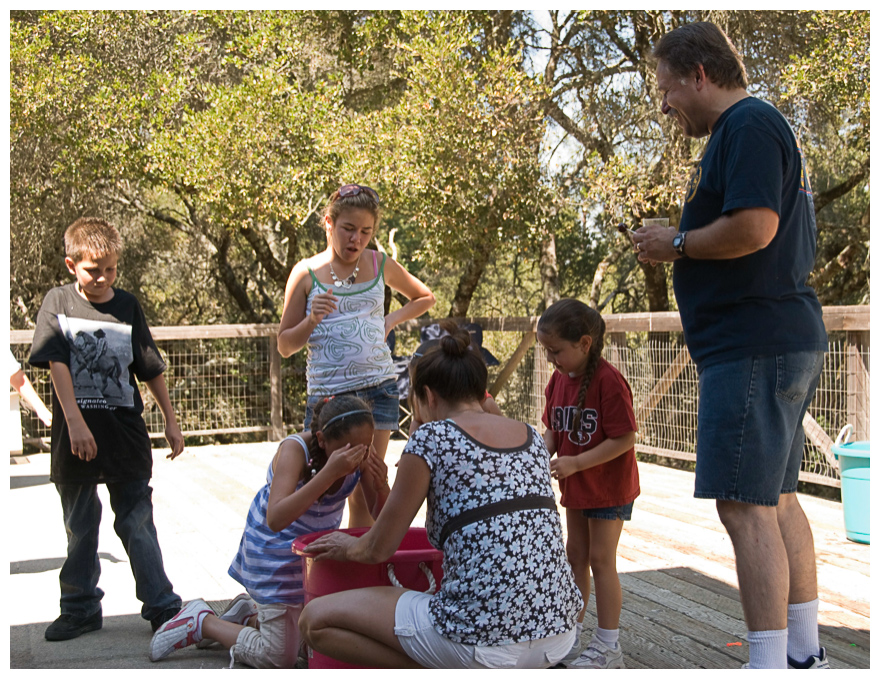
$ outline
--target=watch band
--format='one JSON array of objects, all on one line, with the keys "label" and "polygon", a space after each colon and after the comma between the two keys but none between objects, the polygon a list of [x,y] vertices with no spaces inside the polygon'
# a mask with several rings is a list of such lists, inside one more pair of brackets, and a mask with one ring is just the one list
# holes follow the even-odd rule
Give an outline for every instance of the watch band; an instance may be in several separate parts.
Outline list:
[{"label": "watch band", "polygon": [[681,257],[687,257],[685,250],[686,232],[678,232],[674,238],[672,244],[677,254]]}]

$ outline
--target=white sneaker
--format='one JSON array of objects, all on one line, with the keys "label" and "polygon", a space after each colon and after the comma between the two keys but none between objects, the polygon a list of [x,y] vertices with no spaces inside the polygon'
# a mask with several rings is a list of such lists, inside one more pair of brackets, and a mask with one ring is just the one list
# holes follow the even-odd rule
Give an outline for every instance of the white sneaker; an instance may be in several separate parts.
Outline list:
[{"label": "white sneaker", "polygon": [[178,614],[158,628],[151,641],[150,652],[150,659],[154,662],[166,657],[174,651],[198,643],[201,639],[201,625],[205,614],[214,613],[210,607],[203,599],[197,599],[188,603]]},{"label": "white sneaker", "polygon": [[580,648],[581,642],[580,637],[576,637],[572,646],[568,653],[557,663],[556,668],[561,666],[567,668],[574,661],[579,658],[581,652]]},{"label": "white sneaker", "polygon": [[809,657],[806,661],[798,662],[789,657],[788,658],[788,669],[830,669],[830,665],[827,659],[826,650],[823,646],[819,651],[819,655]]},{"label": "white sneaker", "polygon": [[621,647],[618,641],[613,647],[610,647],[594,636],[588,645],[578,658],[566,665],[568,668],[591,669],[620,669],[625,668]]},{"label": "white sneaker", "polygon": [[[242,593],[232,600],[218,617],[222,620],[227,621],[244,626],[250,617],[257,614],[258,610],[256,602],[246,593]],[[204,638],[197,644],[197,648],[202,649],[209,647],[217,642],[209,638]]]}]

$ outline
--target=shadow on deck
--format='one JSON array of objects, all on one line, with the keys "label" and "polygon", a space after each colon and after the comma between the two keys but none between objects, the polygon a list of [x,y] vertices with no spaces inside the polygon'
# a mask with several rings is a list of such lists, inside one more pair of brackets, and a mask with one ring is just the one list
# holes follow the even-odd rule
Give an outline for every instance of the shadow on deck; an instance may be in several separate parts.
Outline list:
[{"label": "shadow on deck", "polygon": [[[628,668],[737,668],[749,658],[731,545],[710,501],[693,499],[693,473],[639,463],[642,494],[636,501],[633,519],[625,525],[617,555],[623,594],[621,640]],[[112,527],[113,516],[103,487],[98,488],[105,506],[99,545],[105,628],[68,642],[45,642],[42,631],[58,614],[58,572],[66,546],[60,506],[54,486],[44,482],[50,456],[40,454],[29,457],[29,464],[10,466],[10,506],[17,509],[7,524],[6,546],[10,557],[10,575],[7,593],[11,668],[223,668],[229,664],[228,652],[220,648],[180,650],[155,665],[147,658],[151,627],[142,619],[126,554]],[[192,448],[174,462],[165,460],[165,451],[155,451],[153,480],[155,519],[167,571],[177,593],[186,601],[200,596],[219,608],[242,590],[225,572],[237,548],[250,501],[262,482],[277,445],[267,443]],[[834,668],[870,668],[870,546],[848,542],[844,536],[841,504],[801,495],[815,538],[820,592],[820,639]],[[595,601],[592,597],[585,617],[584,645],[595,627]],[[391,479],[404,442],[392,441],[387,458]],[[424,525],[424,507],[413,525]]]}]

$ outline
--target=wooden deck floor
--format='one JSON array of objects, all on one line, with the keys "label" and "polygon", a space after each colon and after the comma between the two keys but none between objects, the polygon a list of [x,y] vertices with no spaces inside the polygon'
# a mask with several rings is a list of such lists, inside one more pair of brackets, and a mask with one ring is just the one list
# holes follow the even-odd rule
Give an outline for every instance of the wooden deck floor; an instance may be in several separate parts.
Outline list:
[{"label": "wooden deck floor", "polygon": [[[636,501],[632,521],[625,525],[617,561],[623,589],[621,639],[628,668],[737,668],[749,658],[731,545],[716,515],[713,502],[693,498],[693,474],[648,464],[639,464],[642,494]],[[212,602],[229,601],[241,588],[225,572],[238,545],[249,503],[262,483],[276,445],[267,443],[191,448],[173,463],[156,450],[153,479],[155,516],[167,572],[184,601],[200,597]],[[93,648],[88,658],[55,660],[56,666],[40,665],[48,654],[71,654],[81,647],[44,643],[41,630],[57,615],[58,570],[66,543],[56,494],[48,483],[48,455],[40,455],[28,466],[15,466],[11,487],[19,507],[28,509],[25,520],[11,523],[9,540],[15,589],[10,589],[10,621],[21,658],[14,667],[128,668],[146,663],[147,635],[125,643],[132,657],[121,659]],[[842,505],[810,497],[800,497],[815,534],[820,592],[820,637],[834,668],[870,668],[870,546],[853,543],[844,538]],[[106,501],[100,539],[106,635],[130,618],[137,629],[139,607],[124,550],[112,530],[112,514]],[[222,668],[229,663],[225,651],[188,649],[167,659],[164,667]],[[387,458],[391,479],[404,442],[392,441]],[[595,625],[595,602],[590,599],[583,641],[587,642]],[[414,524],[424,524],[424,508]]]},{"label": "wooden deck floor", "polygon": [[[713,501],[693,499],[693,474],[649,464],[639,464],[642,494],[636,502],[632,521],[626,524],[621,540],[618,563],[623,592],[621,636],[628,668],[732,668],[748,660],[746,633],[739,597],[731,543],[718,519]],[[870,668],[870,546],[849,542],[844,535],[842,504],[806,496],[799,497],[812,526],[817,556],[820,604],[820,640],[835,668]],[[592,605],[587,612],[588,626],[596,624]]]},{"label": "wooden deck floor", "polygon": [[[748,660],[748,646],[738,591],[732,545],[716,514],[714,501],[693,498],[694,475],[689,472],[639,463],[641,494],[635,503],[632,521],[625,524],[618,554],[618,565],[623,593],[621,640],[628,668],[737,668]],[[851,542],[844,537],[842,504],[809,496],[799,496],[813,530],[817,556],[820,599],[820,643],[826,647],[833,668],[870,668],[870,546]],[[596,624],[595,601],[592,597],[586,615],[582,645],[587,643]],[[392,442],[388,457],[389,463],[398,456],[403,442]]]}]

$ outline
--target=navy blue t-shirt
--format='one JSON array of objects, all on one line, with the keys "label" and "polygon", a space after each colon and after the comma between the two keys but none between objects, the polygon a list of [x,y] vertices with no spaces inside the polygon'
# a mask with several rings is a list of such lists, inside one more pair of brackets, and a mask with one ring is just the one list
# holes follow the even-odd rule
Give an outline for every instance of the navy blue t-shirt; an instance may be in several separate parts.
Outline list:
[{"label": "navy blue t-shirt", "polygon": [[813,289],[805,284],[816,259],[816,228],[813,201],[802,152],[789,123],[772,105],[749,96],[727,109],[716,122],[702,159],[689,181],[679,229],[684,232],[704,227],[733,210],[748,208],[769,208],[780,216],[776,235],[767,247],[743,257],[726,260],[678,259],[673,264],[673,283],[688,349],[699,370],[712,363],[751,356],[797,351],[823,351],[828,347],[821,306]]}]

